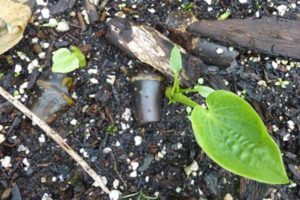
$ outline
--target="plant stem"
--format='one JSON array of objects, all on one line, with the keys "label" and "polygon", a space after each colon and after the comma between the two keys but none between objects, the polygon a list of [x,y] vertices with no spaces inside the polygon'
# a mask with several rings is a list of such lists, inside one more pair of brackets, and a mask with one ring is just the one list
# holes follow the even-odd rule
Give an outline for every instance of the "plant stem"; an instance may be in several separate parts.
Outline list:
[{"label": "plant stem", "polygon": [[189,106],[193,108],[197,106],[198,104],[199,106],[199,104],[188,97],[184,95],[181,93],[175,93],[173,97],[173,101],[184,104],[184,105]]},{"label": "plant stem", "polygon": [[172,94],[173,90],[173,88],[172,87],[168,87],[166,90],[166,95],[169,99],[171,103],[181,103],[187,106],[189,106],[193,108],[197,106],[198,104],[199,106],[199,104],[188,97],[184,95],[180,92],[179,92]]},{"label": "plant stem", "polygon": [[181,89],[181,92],[184,93],[198,93],[199,91],[199,90],[192,88],[188,88],[184,89]]}]

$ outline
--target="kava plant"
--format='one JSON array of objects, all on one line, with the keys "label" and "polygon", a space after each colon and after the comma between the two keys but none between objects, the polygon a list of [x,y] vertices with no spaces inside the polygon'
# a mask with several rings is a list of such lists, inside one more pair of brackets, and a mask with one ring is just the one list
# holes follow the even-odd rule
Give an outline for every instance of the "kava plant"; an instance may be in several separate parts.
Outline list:
[{"label": "kava plant", "polygon": [[[182,89],[179,84],[179,75],[182,65],[180,49],[176,46],[171,50],[170,61],[170,66],[174,74],[174,84],[166,89],[166,95],[171,103],[180,103],[192,107],[190,119],[196,140],[199,145],[208,156],[222,167],[238,175],[261,182],[271,184],[285,184],[289,182],[282,160],[280,150],[269,134],[260,117],[250,105],[243,99],[231,92],[223,90],[214,90],[208,86],[197,85],[192,88]],[[186,96],[186,94],[195,92],[206,98],[205,102],[206,106],[202,106],[190,98]]]}]

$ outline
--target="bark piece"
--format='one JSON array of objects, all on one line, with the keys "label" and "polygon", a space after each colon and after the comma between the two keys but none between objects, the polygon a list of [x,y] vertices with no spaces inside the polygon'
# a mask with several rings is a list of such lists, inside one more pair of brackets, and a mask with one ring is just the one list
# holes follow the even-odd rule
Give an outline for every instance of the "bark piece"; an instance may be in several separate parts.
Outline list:
[{"label": "bark piece", "polygon": [[204,39],[198,38],[194,38],[193,40],[192,49],[192,53],[197,56],[201,58],[205,63],[221,66],[230,66],[231,63],[236,60],[236,59],[239,54],[237,51],[233,50],[229,50],[229,48],[225,46],[214,43]]},{"label": "bark piece", "polygon": [[62,13],[68,10],[71,10],[73,7],[76,1],[77,0],[59,0],[54,6],[50,7],[51,13],[52,14],[57,14]]},{"label": "bark piece", "polygon": [[[175,44],[170,40],[162,34],[153,28],[149,26],[145,25],[137,25],[124,19],[115,18],[108,21],[108,31],[105,37],[112,43],[124,51],[131,56],[137,58],[142,62],[147,64],[151,66],[169,78],[173,78],[173,73],[170,68],[169,65],[170,52]],[[196,82],[200,75],[202,75],[206,67],[206,66],[200,59],[193,56],[187,54],[185,50],[181,48],[182,58],[183,64],[183,68],[181,72],[181,84],[187,86],[191,85],[192,82]]]},{"label": "bark piece", "polygon": [[194,22],[198,21],[192,12],[176,11],[172,11],[174,12],[169,13],[165,22],[166,27],[168,30],[168,37],[173,41],[174,41],[182,46],[189,51],[193,49],[192,45],[192,41],[193,35],[190,33],[186,31],[186,27],[193,23]]},{"label": "bark piece", "polygon": [[95,5],[88,0],[84,0],[85,4],[85,5],[89,19],[89,22],[92,24],[97,21],[99,21],[99,16]]},{"label": "bark piece", "polygon": [[268,189],[270,188],[268,184],[260,183],[255,181],[249,180],[245,178],[241,178],[240,183],[240,195],[241,199],[250,200],[260,200],[264,198],[267,194],[268,193]]},{"label": "bark piece", "polygon": [[201,20],[193,23],[187,27],[187,31],[195,35],[208,37],[215,40],[223,42],[228,44],[240,46],[246,48],[252,49],[259,52],[277,56],[284,56],[297,59],[300,59],[300,53],[299,49],[300,41],[300,21],[283,19],[272,17],[264,17],[260,19],[229,19],[224,21],[210,20]]},{"label": "bark piece", "polygon": [[235,60],[238,55],[238,52],[234,50],[229,50],[228,47],[203,39],[199,37],[195,37],[191,34],[186,31],[186,27],[196,21],[197,21],[196,17],[190,12],[175,11],[170,13],[167,18],[165,23],[169,32],[169,36],[171,40],[181,45],[195,56],[199,57],[202,60],[206,63],[219,66],[229,66]]}]

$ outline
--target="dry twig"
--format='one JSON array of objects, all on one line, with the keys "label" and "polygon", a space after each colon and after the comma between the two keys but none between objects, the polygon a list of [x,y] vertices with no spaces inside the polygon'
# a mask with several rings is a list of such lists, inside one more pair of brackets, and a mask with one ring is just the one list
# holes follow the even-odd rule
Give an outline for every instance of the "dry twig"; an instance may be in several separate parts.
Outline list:
[{"label": "dry twig", "polygon": [[88,164],[88,163],[83,160],[81,156],[76,153],[63,139],[59,134],[55,131],[45,122],[32,112],[20,102],[17,100],[4,89],[0,86],[0,95],[5,98],[5,99],[11,103],[36,124],[43,130],[44,130],[48,137],[52,138],[55,142],[73,158],[84,170],[87,173],[92,177],[97,185],[100,186],[103,191],[109,195],[110,191],[105,185],[100,177]]}]

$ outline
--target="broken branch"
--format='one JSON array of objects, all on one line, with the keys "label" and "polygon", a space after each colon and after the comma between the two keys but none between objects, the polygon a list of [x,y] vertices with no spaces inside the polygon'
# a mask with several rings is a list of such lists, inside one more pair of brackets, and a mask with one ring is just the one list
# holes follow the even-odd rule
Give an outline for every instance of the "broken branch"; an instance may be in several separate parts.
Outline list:
[{"label": "broken branch", "polygon": [[[173,74],[169,66],[169,62],[170,54],[171,50],[175,44],[170,40],[162,34],[153,28],[149,26],[145,25],[137,25],[124,19],[115,18],[108,21],[108,31],[105,36],[111,43],[118,47],[131,56],[137,58],[142,62],[147,64],[151,66],[155,69],[159,71],[167,77],[172,78]],[[206,65],[198,58],[187,54],[185,50],[181,48],[182,59],[183,63],[183,69],[181,72],[181,84],[185,86],[191,85],[191,83],[195,83],[201,75],[203,75]]]},{"label": "broken branch", "polygon": [[198,36],[204,36],[225,43],[255,50],[259,52],[277,56],[284,56],[296,59],[300,59],[300,53],[299,49],[300,41],[300,21],[295,20],[281,19],[274,17],[264,17],[260,19],[231,19],[223,21],[213,20],[201,20],[193,23],[187,27],[187,31]]}]

